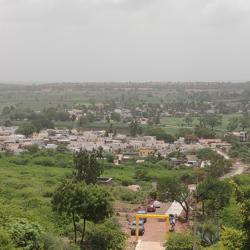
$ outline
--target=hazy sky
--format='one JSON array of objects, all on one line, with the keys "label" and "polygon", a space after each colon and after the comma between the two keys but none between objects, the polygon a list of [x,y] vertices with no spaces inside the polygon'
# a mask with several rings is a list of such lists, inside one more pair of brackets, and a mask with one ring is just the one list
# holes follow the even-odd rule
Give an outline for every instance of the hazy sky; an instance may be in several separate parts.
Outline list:
[{"label": "hazy sky", "polygon": [[250,0],[0,0],[0,81],[97,81],[194,81],[198,80],[205,81],[241,81],[250,80]]}]

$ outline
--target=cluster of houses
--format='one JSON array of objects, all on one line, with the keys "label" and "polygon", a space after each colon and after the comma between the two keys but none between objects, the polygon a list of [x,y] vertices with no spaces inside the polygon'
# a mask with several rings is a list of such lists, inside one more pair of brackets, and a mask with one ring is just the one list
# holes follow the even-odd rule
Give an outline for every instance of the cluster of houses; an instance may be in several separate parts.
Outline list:
[{"label": "cluster of houses", "polygon": [[[102,148],[104,152],[109,152],[116,155],[115,161],[117,165],[122,161],[135,156],[142,160],[138,160],[138,162],[144,160],[142,159],[150,156],[159,156],[166,157],[172,152],[177,151],[185,153],[197,151],[199,149],[208,147],[219,148],[226,152],[230,148],[230,144],[222,141],[221,139],[201,139],[193,143],[186,144],[184,138],[180,138],[171,144],[158,140],[153,136],[146,136],[130,137],[120,134],[114,135],[112,134],[106,135],[105,131],[78,131],[74,129],[70,130],[66,129],[51,129],[43,130],[39,133],[34,133],[32,137],[26,139],[24,135],[14,133],[16,132],[17,127],[0,127],[0,151],[10,151],[17,154],[23,151],[28,146],[37,145],[41,147],[52,149],[56,149],[58,145],[64,145],[73,152],[77,151],[82,148],[89,150]],[[194,160],[188,159],[186,163],[193,166],[197,164]],[[178,159],[172,159],[173,164],[178,164]]]},{"label": "cluster of houses", "polygon": [[136,152],[141,157],[146,157],[153,154],[160,154],[164,156],[171,152],[176,150],[176,145],[165,143],[156,139],[154,136],[143,136],[134,138],[119,134],[114,137],[111,133],[107,136],[105,135],[105,131],[88,131],[80,132],[76,130],[60,129],[51,129],[43,130],[39,133],[34,133],[32,137],[26,139],[24,135],[14,133],[16,132],[16,127],[0,127],[0,151],[11,151],[15,153],[19,153],[24,150],[26,146],[36,145],[47,148],[55,148],[59,145],[65,145],[69,150],[74,151],[84,148],[88,150],[97,149],[102,147],[104,151],[114,153],[128,152],[131,153]]}]

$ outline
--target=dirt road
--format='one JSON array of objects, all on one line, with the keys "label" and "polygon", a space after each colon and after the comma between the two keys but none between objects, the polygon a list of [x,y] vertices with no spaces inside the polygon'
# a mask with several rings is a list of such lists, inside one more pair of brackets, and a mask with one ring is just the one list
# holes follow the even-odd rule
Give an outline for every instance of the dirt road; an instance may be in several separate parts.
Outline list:
[{"label": "dirt road", "polygon": [[[226,174],[219,178],[221,179],[230,178],[235,176],[238,175],[242,174],[248,167],[249,166],[245,164],[239,160],[236,160],[235,164],[234,162],[232,168],[229,173]],[[228,160],[231,158],[228,155],[223,152],[219,151],[221,150],[216,150],[217,153],[221,155],[226,159]]]}]

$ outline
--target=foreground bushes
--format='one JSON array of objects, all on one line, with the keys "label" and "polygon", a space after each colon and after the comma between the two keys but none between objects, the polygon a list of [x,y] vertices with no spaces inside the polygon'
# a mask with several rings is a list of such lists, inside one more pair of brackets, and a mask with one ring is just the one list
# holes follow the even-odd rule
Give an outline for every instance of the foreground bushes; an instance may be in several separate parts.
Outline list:
[{"label": "foreground bushes", "polygon": [[193,248],[193,239],[191,234],[183,234],[173,233],[175,234],[171,234],[171,236],[169,240],[165,243],[166,250],[192,250]]},{"label": "foreground bushes", "polygon": [[125,242],[126,238],[125,234],[121,231],[120,227],[115,220],[109,220],[104,223],[93,227],[93,229],[87,232],[85,243],[86,249],[97,250],[110,250],[108,249],[117,250],[123,250],[125,246]]},{"label": "foreground bushes", "polygon": [[29,250],[68,250],[72,249],[73,250],[73,246],[69,246],[69,245],[53,235],[46,233],[43,227],[37,223],[28,220],[24,218],[14,218],[6,224],[4,228],[0,228],[0,250],[12,250],[16,249]]}]

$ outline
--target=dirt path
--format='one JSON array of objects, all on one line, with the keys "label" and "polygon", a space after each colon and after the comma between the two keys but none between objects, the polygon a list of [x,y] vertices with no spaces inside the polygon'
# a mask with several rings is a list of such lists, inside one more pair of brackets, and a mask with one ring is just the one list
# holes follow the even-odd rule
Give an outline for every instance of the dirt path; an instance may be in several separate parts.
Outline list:
[{"label": "dirt path", "polygon": [[[248,167],[249,166],[245,164],[239,160],[236,160],[233,164],[232,168],[229,173],[226,174],[219,178],[221,179],[230,178],[235,176],[238,175],[242,174]],[[223,152],[219,151],[221,150],[216,150],[216,152],[224,157],[224,158],[228,160],[231,159],[228,155]]]},{"label": "dirt path", "polygon": [[163,250],[166,248],[164,248],[162,243],[153,241],[154,242],[148,241],[139,241],[137,247],[136,245],[136,250]]},{"label": "dirt path", "polygon": [[238,175],[242,174],[248,167],[248,166],[240,161],[236,161],[233,165],[233,166],[230,172],[221,177],[220,179],[230,178],[235,176]]}]

